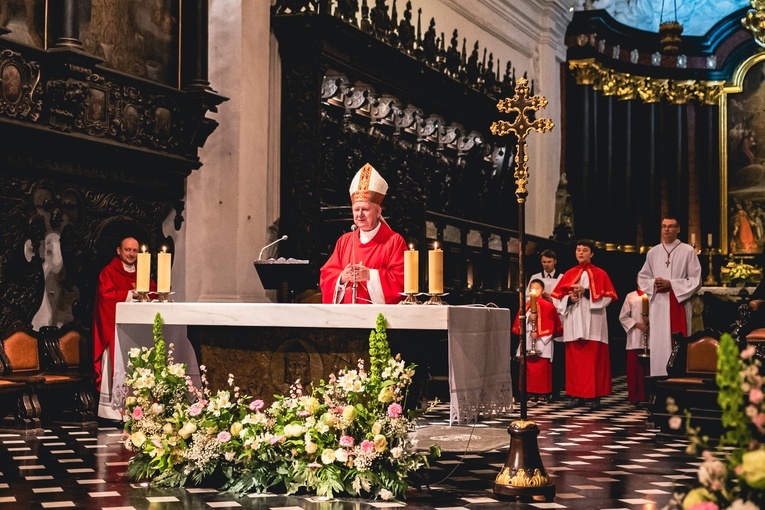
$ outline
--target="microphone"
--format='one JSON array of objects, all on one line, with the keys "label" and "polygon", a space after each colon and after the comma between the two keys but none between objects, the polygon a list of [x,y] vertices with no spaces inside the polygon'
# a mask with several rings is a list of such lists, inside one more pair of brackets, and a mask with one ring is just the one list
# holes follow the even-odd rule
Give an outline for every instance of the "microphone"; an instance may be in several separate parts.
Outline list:
[{"label": "microphone", "polygon": [[262,257],[264,250],[284,240],[285,240],[289,239],[287,235],[283,235],[282,237],[266,245],[260,250],[258,260],[262,260]]}]

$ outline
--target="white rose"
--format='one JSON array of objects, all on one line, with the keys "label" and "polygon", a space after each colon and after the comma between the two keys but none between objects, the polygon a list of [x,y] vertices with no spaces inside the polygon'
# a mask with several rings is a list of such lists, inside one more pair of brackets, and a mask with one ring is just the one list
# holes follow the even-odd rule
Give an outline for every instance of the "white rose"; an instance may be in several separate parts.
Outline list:
[{"label": "white rose", "polygon": [[331,449],[324,449],[321,455],[321,459],[323,464],[327,465],[333,463],[335,460],[335,451]]},{"label": "white rose", "polygon": [[130,436],[130,439],[133,445],[140,448],[145,442],[147,438],[146,437],[144,433],[140,431],[137,431]]},{"label": "white rose", "polygon": [[335,450],[335,457],[338,462],[343,463],[347,462],[348,458],[348,453],[345,449],[341,448]]},{"label": "white rose", "polygon": [[404,450],[400,447],[395,447],[391,449],[391,454],[394,459],[399,459],[402,455]]},{"label": "white rose", "polygon": [[379,494],[382,500],[390,500],[393,496],[392,492],[388,490],[383,488],[382,490],[381,488]]},{"label": "white rose", "polygon": [[317,450],[317,446],[315,443],[311,442],[306,442],[305,449],[306,453],[310,455],[314,454]]}]

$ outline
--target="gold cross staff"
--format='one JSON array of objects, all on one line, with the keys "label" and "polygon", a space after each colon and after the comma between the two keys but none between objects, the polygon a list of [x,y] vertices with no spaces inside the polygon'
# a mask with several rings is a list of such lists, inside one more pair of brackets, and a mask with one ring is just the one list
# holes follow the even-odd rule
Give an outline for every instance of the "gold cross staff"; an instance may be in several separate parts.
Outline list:
[{"label": "gold cross staff", "polygon": [[528,157],[526,153],[526,137],[530,131],[534,130],[540,133],[548,132],[554,127],[554,123],[549,119],[544,118],[532,120],[530,113],[537,111],[541,108],[545,108],[548,102],[545,97],[537,95],[529,96],[528,80],[522,77],[517,81],[514,97],[500,100],[497,105],[498,110],[507,114],[516,113],[515,119],[511,122],[500,120],[492,123],[490,130],[494,135],[501,136],[514,133],[518,139],[515,159],[515,169],[514,176],[517,188],[516,193],[519,203],[525,202],[525,198],[528,194],[526,187],[528,180],[528,170],[527,165]]}]

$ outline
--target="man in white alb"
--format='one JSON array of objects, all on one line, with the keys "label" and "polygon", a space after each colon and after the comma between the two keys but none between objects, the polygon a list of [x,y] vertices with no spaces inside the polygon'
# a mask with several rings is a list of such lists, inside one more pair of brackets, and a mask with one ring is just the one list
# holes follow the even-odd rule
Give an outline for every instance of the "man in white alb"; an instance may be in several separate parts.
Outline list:
[{"label": "man in white alb", "polygon": [[666,365],[672,350],[672,333],[681,332],[686,336],[690,334],[692,317],[691,300],[701,285],[701,267],[695,250],[692,246],[677,239],[680,229],[677,220],[671,216],[663,218],[661,226],[661,243],[649,250],[643,267],[638,275],[639,288],[649,296],[649,312],[650,332],[649,337],[650,359],[650,376],[658,376],[667,375]]}]

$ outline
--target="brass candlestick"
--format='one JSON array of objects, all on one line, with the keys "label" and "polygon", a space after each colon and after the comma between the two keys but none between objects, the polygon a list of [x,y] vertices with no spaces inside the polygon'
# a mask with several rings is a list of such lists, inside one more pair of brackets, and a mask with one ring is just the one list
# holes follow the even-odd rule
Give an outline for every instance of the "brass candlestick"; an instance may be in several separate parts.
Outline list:
[{"label": "brass candlestick", "polygon": [[710,246],[707,251],[708,257],[708,274],[704,282],[704,286],[717,286],[718,284],[714,276],[713,271],[713,256],[715,253],[715,249]]},{"label": "brass candlestick", "polygon": [[532,339],[532,344],[531,348],[526,352],[527,356],[534,356],[536,357],[541,356],[541,351],[536,349],[536,320],[531,320],[529,325],[531,330],[529,333]]},{"label": "brass candlestick", "polygon": [[137,297],[137,301],[142,302],[150,302],[151,300],[149,296],[149,292],[147,291],[136,291]]},{"label": "brass candlestick", "polygon": [[157,300],[155,301],[162,302],[172,302],[172,301],[169,296],[172,293],[168,292],[158,292],[157,295]]},{"label": "brass candlestick", "polygon": [[416,305],[421,303],[416,299],[416,294],[414,293],[405,293],[406,298],[399,303],[399,304],[408,305]]},{"label": "brass candlestick", "polygon": [[427,305],[443,305],[447,304],[441,299],[441,296],[447,295],[444,293],[429,293],[431,294],[427,294],[431,297],[424,303]]},{"label": "brass candlestick", "polygon": [[[643,333],[644,351],[637,356],[644,358],[650,358],[649,345],[648,346],[649,339],[649,335],[647,331]],[[648,324],[648,314],[642,312],[643,324]]]}]

